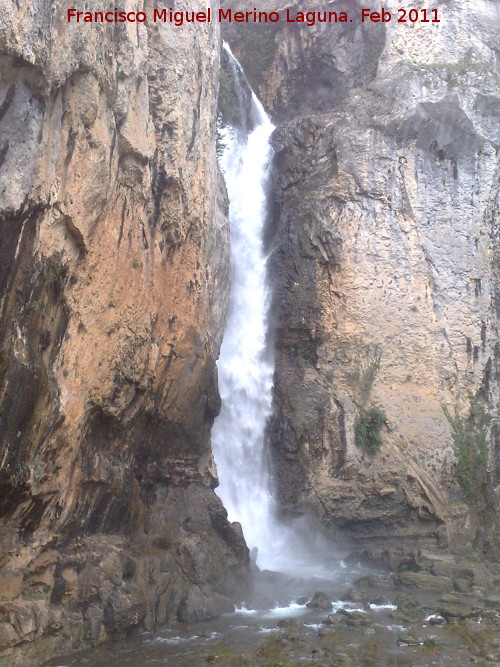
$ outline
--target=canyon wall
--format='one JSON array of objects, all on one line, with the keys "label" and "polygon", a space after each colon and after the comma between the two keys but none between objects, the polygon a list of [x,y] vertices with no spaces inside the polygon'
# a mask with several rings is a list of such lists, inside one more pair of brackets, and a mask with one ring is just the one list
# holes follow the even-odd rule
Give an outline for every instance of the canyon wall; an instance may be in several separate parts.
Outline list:
[{"label": "canyon wall", "polygon": [[[228,596],[247,581],[248,554],[239,525],[228,523],[226,513],[214,491],[216,475],[210,448],[210,428],[220,406],[215,367],[222,336],[229,291],[227,199],[215,155],[215,124],[220,40],[217,24],[174,27],[162,24],[68,25],[65,12],[70,2],[0,0],[0,273],[1,295],[0,350],[0,665],[39,664],[44,656],[96,642],[140,626],[151,629],[176,616],[182,620],[204,619],[231,608]],[[126,9],[152,12],[153,2],[127,0]],[[115,2],[88,2],[86,9],[113,10]],[[203,10],[202,0],[188,0],[183,9]]]},{"label": "canyon wall", "polygon": [[[452,3],[382,3],[394,13],[391,23],[360,23],[360,6],[380,9],[379,2],[337,2],[306,9],[348,11],[353,23],[279,24],[227,33],[278,127],[273,138],[275,153],[272,269],[275,283],[274,315],[277,352],[275,412],[270,431],[279,495],[286,514],[313,513],[333,535],[359,538],[418,537],[446,542],[475,535],[477,515],[488,522],[500,492],[499,388],[500,343],[498,334],[499,298],[499,69],[497,45],[500,5],[490,0],[458,0]],[[398,7],[439,7],[441,23],[396,23]],[[274,9],[284,9],[284,3],[273,2]]]}]

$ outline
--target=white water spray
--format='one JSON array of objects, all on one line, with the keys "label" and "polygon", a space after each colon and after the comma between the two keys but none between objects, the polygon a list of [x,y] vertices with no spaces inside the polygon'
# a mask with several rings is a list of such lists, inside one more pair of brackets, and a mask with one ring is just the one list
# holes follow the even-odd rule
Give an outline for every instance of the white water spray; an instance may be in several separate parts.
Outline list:
[{"label": "white water spray", "polygon": [[[246,136],[229,130],[225,134],[226,147],[222,162],[230,203],[232,281],[230,309],[218,365],[219,387],[222,400],[222,409],[214,424],[212,442],[220,483],[217,492],[228,512],[229,521],[240,521],[249,548],[258,547],[257,563],[261,568],[285,571],[311,571],[311,543],[304,544],[304,537],[277,520],[274,507],[271,478],[265,446],[265,428],[271,413],[274,366],[273,354],[267,343],[268,315],[271,295],[267,279],[267,259],[262,245],[266,212],[266,184],[271,157],[269,139],[274,127],[253,91],[251,114],[257,126]],[[241,69],[228,47],[224,45],[234,67]]]},{"label": "white water spray", "polygon": [[[266,210],[265,183],[271,155],[269,139],[274,128],[258,99],[252,94],[252,114],[256,120],[256,128],[247,136],[229,131],[225,133],[226,146],[221,165],[224,172],[230,203],[232,282],[230,308],[218,366],[219,384],[222,401],[222,410],[215,422],[212,436],[213,448],[220,481],[217,491],[227,509],[230,521],[239,521],[242,525],[249,548],[258,547],[260,566],[268,567],[269,526],[273,515],[270,479],[264,448],[264,434],[267,421],[271,413],[274,363],[266,342],[270,293],[266,277],[266,259],[263,247],[263,232]],[[229,57],[233,58],[229,48],[225,45]]]}]

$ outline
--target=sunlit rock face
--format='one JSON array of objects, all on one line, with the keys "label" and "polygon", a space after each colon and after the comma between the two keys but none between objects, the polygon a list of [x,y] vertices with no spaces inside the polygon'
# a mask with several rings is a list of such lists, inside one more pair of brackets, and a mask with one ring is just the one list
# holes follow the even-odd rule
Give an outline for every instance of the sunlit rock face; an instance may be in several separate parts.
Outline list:
[{"label": "sunlit rock face", "polygon": [[[176,615],[185,620],[205,618],[231,608],[227,595],[246,580],[248,554],[238,525],[229,524],[220,501],[213,491],[216,479],[208,437],[220,404],[215,371],[227,307],[229,283],[227,200],[215,156],[215,115],[219,51],[218,25],[67,25],[64,3],[0,1],[0,278],[1,282],[0,365],[0,650],[0,664],[31,664],[58,650],[69,650],[142,625],[150,629]],[[91,9],[112,10],[115,3],[105,0]],[[151,4],[131,0],[130,9],[140,10]],[[205,3],[191,0],[188,8],[203,10]]]},{"label": "sunlit rock face", "polygon": [[[261,96],[279,126],[273,137],[275,152],[273,224],[276,338],[275,414],[270,428],[280,500],[291,513],[314,512],[333,533],[357,537],[422,536],[448,540],[473,534],[475,520],[464,501],[492,507],[499,492],[500,467],[498,393],[499,219],[498,215],[499,73],[495,53],[500,18],[498,2],[438,2],[441,23],[388,23],[302,26],[282,24],[267,36],[266,65],[257,84]],[[468,442],[480,448],[484,437],[487,443],[487,485],[473,469],[473,485],[466,495],[460,485],[451,427],[442,407],[468,431]],[[382,446],[372,457],[355,444],[355,420],[375,408],[385,411],[387,424],[381,428]],[[253,48],[247,34],[234,35],[233,48],[248,69]],[[356,1],[337,4],[357,14],[360,8]],[[398,2],[383,4],[397,16]]]}]

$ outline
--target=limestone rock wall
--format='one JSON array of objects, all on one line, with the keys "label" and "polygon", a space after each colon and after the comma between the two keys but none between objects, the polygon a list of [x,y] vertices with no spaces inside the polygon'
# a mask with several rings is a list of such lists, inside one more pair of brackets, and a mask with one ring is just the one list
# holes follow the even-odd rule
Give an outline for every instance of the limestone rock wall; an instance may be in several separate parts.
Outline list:
[{"label": "limestone rock wall", "polygon": [[[0,665],[37,664],[44,656],[97,641],[141,625],[151,629],[175,615],[185,620],[206,618],[230,607],[228,595],[246,581],[248,556],[239,526],[231,523],[213,489],[217,481],[210,448],[210,428],[219,407],[215,365],[223,330],[229,290],[227,200],[215,156],[215,115],[219,52],[218,24],[176,27],[160,24],[68,25],[65,13],[71,2],[0,0]],[[126,0],[127,10],[152,12],[152,1]],[[113,10],[116,3],[104,0],[85,4],[88,10]],[[185,0],[182,9],[203,10],[202,0]]]},{"label": "limestone rock wall", "polygon": [[[493,507],[499,496],[499,274],[498,270],[499,190],[499,76],[497,42],[500,5],[489,0],[458,0],[452,3],[417,3],[418,7],[439,7],[442,23],[332,24],[309,27],[283,23],[269,41],[259,91],[276,121],[273,230],[277,357],[275,405],[271,434],[280,498],[288,513],[311,511],[334,533],[363,538],[398,536],[437,538],[443,542],[474,534],[472,504]],[[478,476],[473,485],[481,499],[471,501],[460,487],[451,427],[442,407],[446,406],[453,419],[456,411],[474,447],[487,441],[487,482]],[[387,413],[381,450],[373,457],[355,445],[355,417],[375,406]],[[310,8],[343,10],[359,16],[361,6],[379,9],[381,3],[350,1]],[[244,32],[235,38],[233,47],[243,59],[252,57],[253,42]],[[400,6],[415,7],[415,3],[389,1],[383,5],[395,13]]]}]

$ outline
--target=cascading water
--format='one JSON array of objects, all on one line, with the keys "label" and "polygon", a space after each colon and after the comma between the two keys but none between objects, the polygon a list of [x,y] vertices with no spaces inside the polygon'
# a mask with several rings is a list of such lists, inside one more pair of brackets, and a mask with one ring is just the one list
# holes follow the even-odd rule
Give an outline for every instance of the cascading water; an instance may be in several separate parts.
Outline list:
[{"label": "cascading water", "polygon": [[[264,441],[265,427],[271,412],[274,365],[272,355],[266,343],[270,292],[266,276],[266,259],[262,241],[266,207],[265,185],[271,154],[269,139],[274,128],[257,97],[252,92],[251,113],[256,126],[249,134],[227,131],[225,135],[226,146],[222,159],[222,163],[230,204],[232,282],[230,310],[218,366],[222,410],[214,425],[212,440],[220,481],[217,491],[228,511],[230,520],[237,520],[242,524],[248,545],[259,549],[259,564],[269,566],[268,557],[269,531],[273,515],[269,470],[265,462]],[[228,54],[234,68],[240,68],[226,44]],[[235,77],[235,86],[241,86],[241,69]],[[242,93],[237,99],[245,100]]]},{"label": "cascading water", "polygon": [[[230,202],[232,280],[230,309],[218,366],[222,410],[213,427],[212,442],[220,483],[217,492],[227,509],[230,520],[241,522],[248,547],[258,549],[257,563],[261,568],[285,571],[316,571],[319,551],[324,565],[324,544],[319,536],[301,536],[299,531],[278,521],[274,507],[271,478],[265,446],[265,432],[272,405],[274,361],[267,337],[270,290],[267,278],[267,260],[263,245],[264,225],[267,211],[266,184],[271,157],[269,139],[274,127],[252,90],[250,115],[255,126],[249,133],[226,130],[224,139],[226,147],[221,161]],[[229,48],[224,45],[233,68],[235,86],[247,85],[240,67]],[[241,105],[247,98],[242,90],[236,93]],[[241,109],[241,115],[245,116],[247,110]],[[314,548],[311,539],[317,543]]]}]

